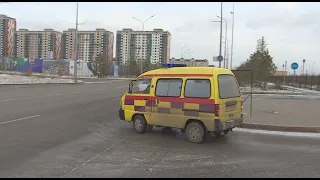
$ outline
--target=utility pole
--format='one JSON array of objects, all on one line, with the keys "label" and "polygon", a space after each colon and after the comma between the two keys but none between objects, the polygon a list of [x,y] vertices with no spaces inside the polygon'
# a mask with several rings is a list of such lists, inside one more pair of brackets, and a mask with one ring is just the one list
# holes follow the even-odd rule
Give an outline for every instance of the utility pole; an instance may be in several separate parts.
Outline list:
[{"label": "utility pole", "polygon": [[79,26],[78,19],[78,11],[79,7],[78,6],[78,1],[76,4],[76,23],[75,38],[75,43],[74,58],[75,56],[74,61],[74,80],[76,84],[77,82],[77,69],[78,65],[77,67],[78,53],[78,24]]},{"label": "utility pole", "polygon": [[233,47],[234,33],[234,3],[233,5],[233,9],[230,13],[232,14],[232,34],[231,47],[231,51],[230,64],[230,68],[232,71],[233,56]]},{"label": "utility pole", "polygon": [[[219,56],[221,56],[222,52],[222,25],[223,11],[223,6],[221,1],[221,8],[220,23],[220,43],[219,52]],[[221,61],[219,61],[219,68],[221,68]]]}]

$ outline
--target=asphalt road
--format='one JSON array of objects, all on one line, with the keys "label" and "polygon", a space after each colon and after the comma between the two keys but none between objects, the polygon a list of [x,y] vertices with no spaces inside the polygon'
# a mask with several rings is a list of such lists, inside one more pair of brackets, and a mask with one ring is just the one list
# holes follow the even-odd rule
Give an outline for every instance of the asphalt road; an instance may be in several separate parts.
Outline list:
[{"label": "asphalt road", "polygon": [[163,132],[160,128],[142,135],[134,133],[130,124],[118,120],[119,98],[127,87],[127,81],[114,81],[110,83],[70,85],[48,85],[0,87],[0,177],[320,177],[320,136],[304,137],[280,134],[271,134],[250,130],[238,129],[224,137],[208,139],[204,144],[193,144],[185,141],[183,135],[175,132]]}]

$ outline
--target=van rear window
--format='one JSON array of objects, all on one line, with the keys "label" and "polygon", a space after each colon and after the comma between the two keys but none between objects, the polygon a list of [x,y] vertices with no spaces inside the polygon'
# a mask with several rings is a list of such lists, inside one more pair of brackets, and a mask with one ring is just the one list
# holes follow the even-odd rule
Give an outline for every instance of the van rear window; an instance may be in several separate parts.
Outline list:
[{"label": "van rear window", "polygon": [[240,97],[240,93],[238,84],[234,76],[232,75],[218,75],[219,93],[220,98],[223,99],[227,98]]}]

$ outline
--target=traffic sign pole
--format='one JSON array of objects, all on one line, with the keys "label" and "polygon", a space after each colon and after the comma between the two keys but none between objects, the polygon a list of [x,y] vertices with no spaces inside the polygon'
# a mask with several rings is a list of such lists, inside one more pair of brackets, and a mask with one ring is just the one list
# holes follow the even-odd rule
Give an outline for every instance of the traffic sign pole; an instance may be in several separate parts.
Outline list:
[{"label": "traffic sign pole", "polygon": [[219,55],[218,57],[217,55],[217,61],[219,61],[219,68],[221,68],[221,63],[223,60],[223,56]]},{"label": "traffic sign pole", "polygon": [[[296,70],[297,70],[299,66],[298,63],[295,62],[291,64],[291,67],[294,71],[294,77],[296,77]],[[294,90],[294,85],[293,87],[293,92]]]}]

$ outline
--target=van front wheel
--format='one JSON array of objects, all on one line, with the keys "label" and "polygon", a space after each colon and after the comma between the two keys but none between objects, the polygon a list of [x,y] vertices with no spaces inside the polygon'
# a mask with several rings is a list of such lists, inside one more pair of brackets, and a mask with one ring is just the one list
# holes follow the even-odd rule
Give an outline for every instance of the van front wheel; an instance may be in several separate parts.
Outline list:
[{"label": "van front wheel", "polygon": [[140,115],[136,115],[133,120],[133,126],[136,132],[140,134],[142,134],[146,132],[148,124],[147,123],[144,117]]},{"label": "van front wheel", "polygon": [[188,140],[189,141],[193,143],[197,143],[198,144],[203,142],[205,137],[205,132],[204,128],[200,123],[196,122],[193,122],[189,124],[188,125],[185,132],[186,136]]}]

